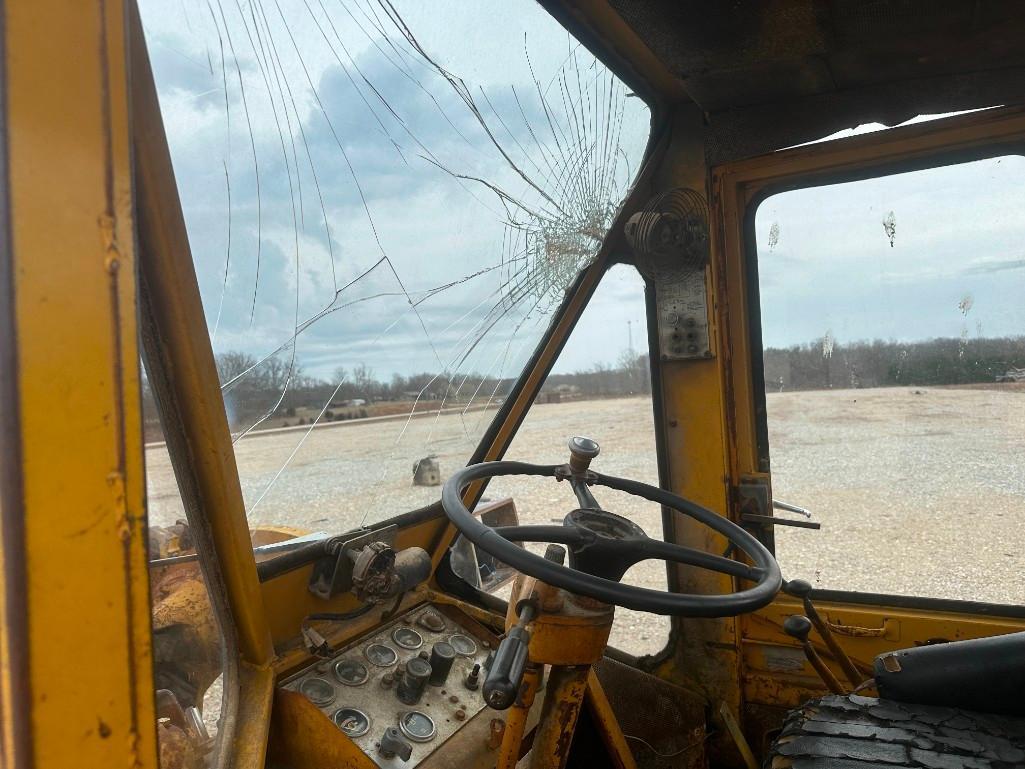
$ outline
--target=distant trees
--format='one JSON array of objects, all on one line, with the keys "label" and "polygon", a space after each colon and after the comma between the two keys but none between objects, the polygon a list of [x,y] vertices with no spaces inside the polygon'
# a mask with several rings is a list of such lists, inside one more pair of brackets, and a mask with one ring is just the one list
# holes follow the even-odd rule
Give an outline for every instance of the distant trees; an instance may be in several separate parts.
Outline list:
[{"label": "distant trees", "polygon": [[637,354],[633,351],[625,350],[620,354],[616,366],[602,362],[597,362],[588,370],[571,373],[549,375],[543,389],[549,391],[562,387],[570,387],[575,392],[587,397],[604,397],[649,394],[651,390],[649,359],[647,354]]},{"label": "distant trees", "polygon": [[[351,402],[361,400],[367,403],[419,401],[422,407],[441,402],[454,407],[472,402],[483,403],[508,396],[515,380],[477,373],[444,375],[427,372],[406,375],[395,373],[386,381],[378,380],[372,368],[364,363],[336,368],[330,381],[306,375],[298,361],[285,354],[260,362],[247,352],[229,351],[215,356],[230,424],[235,430],[267,415],[313,422],[313,416],[302,417],[301,410],[326,411],[335,419],[364,417],[375,412]],[[991,382],[1011,368],[1025,368],[1025,336],[996,338],[940,338],[910,343],[878,340],[841,343],[830,336],[784,348],[767,348],[763,354],[764,380],[767,391],[882,387],[905,385],[931,386]],[[542,391],[585,397],[616,397],[651,393],[649,355],[623,350],[615,364],[600,361],[583,371],[549,375]],[[149,381],[143,372],[142,392],[147,441],[159,437],[159,422]]]},{"label": "distant trees", "polygon": [[909,343],[878,340],[841,343],[830,338],[828,345],[819,340],[784,348],[767,348],[763,354],[764,381],[767,391],[842,388],[862,388],[907,385],[947,385],[992,382],[1009,368],[1025,366],[1025,336],[996,338],[941,338]]},{"label": "distant trees", "polygon": [[[295,425],[314,421],[311,411],[329,421],[367,416],[375,413],[357,402],[372,404],[419,401],[421,408],[441,402],[453,408],[472,402],[482,404],[500,400],[508,395],[515,381],[509,377],[499,378],[479,373],[439,374],[428,372],[405,374],[395,373],[386,381],[377,378],[373,369],[363,362],[336,368],[329,380],[308,376],[299,362],[286,353],[261,361],[246,352],[230,351],[218,354],[215,360],[230,426],[234,429],[245,428],[269,414],[267,426],[278,426],[282,419],[296,420]],[[647,355],[624,350],[615,365],[598,361],[585,371],[550,375],[543,386],[548,392],[561,388],[583,397],[611,397],[649,393],[651,388]],[[143,381],[143,402],[148,440],[156,440],[160,432],[154,401],[148,381]]]}]

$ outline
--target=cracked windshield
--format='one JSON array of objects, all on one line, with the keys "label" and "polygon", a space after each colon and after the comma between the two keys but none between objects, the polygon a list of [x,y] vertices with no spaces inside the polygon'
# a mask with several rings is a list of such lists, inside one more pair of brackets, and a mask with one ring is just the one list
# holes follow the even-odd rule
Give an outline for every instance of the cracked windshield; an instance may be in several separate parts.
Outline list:
[{"label": "cracked windshield", "polygon": [[[760,203],[755,216],[764,359],[765,398],[774,499],[809,510],[821,531],[775,526],[776,552],[786,578],[805,579],[823,588],[1016,604],[1024,603],[1019,557],[1025,541],[1025,387],[1025,213],[1025,157],[1007,156],[777,194]],[[800,513],[782,509],[776,515],[804,521]]]},{"label": "cracked windshield", "polygon": [[[593,260],[642,159],[648,132],[648,107],[533,2],[397,2],[386,0],[155,1],[140,4],[250,523],[337,531],[372,523],[437,501],[441,482],[466,463],[544,333],[576,275]],[[183,516],[155,411],[149,403],[146,438],[151,523],[167,526]],[[545,454],[517,459],[559,462],[565,453],[561,434]],[[599,339],[590,354],[605,360]]]}]

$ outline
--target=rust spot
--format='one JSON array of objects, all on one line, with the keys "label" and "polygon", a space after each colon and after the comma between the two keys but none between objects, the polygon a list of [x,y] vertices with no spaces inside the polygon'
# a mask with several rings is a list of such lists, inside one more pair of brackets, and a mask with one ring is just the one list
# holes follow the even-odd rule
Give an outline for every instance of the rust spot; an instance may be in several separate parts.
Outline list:
[{"label": "rust spot", "polygon": [[500,746],[503,739],[506,725],[504,721],[500,719],[492,719],[490,723],[489,735],[487,741],[487,747],[492,750],[496,749]]},{"label": "rust spot", "polygon": [[896,654],[890,654],[882,657],[882,663],[885,670],[891,673],[899,673],[902,669],[898,658]]}]

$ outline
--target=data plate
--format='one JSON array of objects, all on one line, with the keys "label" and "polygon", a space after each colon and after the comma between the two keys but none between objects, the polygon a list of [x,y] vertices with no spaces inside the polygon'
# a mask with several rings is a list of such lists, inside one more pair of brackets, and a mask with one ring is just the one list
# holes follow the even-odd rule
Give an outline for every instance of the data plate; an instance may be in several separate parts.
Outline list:
[{"label": "data plate", "polygon": [[[356,709],[370,720],[368,731],[360,736],[362,724],[358,716],[344,714],[337,720],[358,734],[350,737],[377,765],[386,769],[410,769],[423,761],[486,707],[479,685],[476,691],[465,688],[464,680],[474,664],[481,664],[480,685],[484,677],[484,662],[491,650],[487,641],[430,605],[411,611],[367,637],[345,648],[329,660],[319,661],[282,682],[283,688],[303,693],[330,719],[342,708]],[[457,653],[445,683],[440,686],[427,686],[424,695],[416,705],[405,705],[396,695],[398,681],[384,689],[382,679],[424,651],[429,655],[436,642],[449,642]],[[411,738],[412,753],[409,761],[381,756],[379,749],[380,739],[388,727],[395,726],[416,736],[425,724],[423,718],[407,716],[413,710],[430,717],[435,727],[434,736],[421,743]],[[333,699],[326,703],[324,682],[333,689]],[[422,644],[415,648],[405,648],[416,646],[416,634],[422,638]],[[336,676],[335,668],[341,662],[341,677]],[[437,630],[439,619],[445,626]]]},{"label": "data plate", "polygon": [[709,338],[707,299],[704,268],[674,270],[670,272],[663,272],[655,283],[659,338],[659,351],[662,360],[706,359],[712,357]]}]

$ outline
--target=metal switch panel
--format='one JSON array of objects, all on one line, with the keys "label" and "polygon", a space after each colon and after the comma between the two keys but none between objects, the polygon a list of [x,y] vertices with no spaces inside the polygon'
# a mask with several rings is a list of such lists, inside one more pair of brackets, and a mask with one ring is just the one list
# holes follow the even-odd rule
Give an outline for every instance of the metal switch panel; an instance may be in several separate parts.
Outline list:
[{"label": "metal switch panel", "polygon": [[658,321],[659,353],[663,361],[676,360],[705,359],[712,357],[709,336],[707,299],[704,268],[692,269],[685,268],[669,272],[663,271],[655,284],[656,306]]}]

